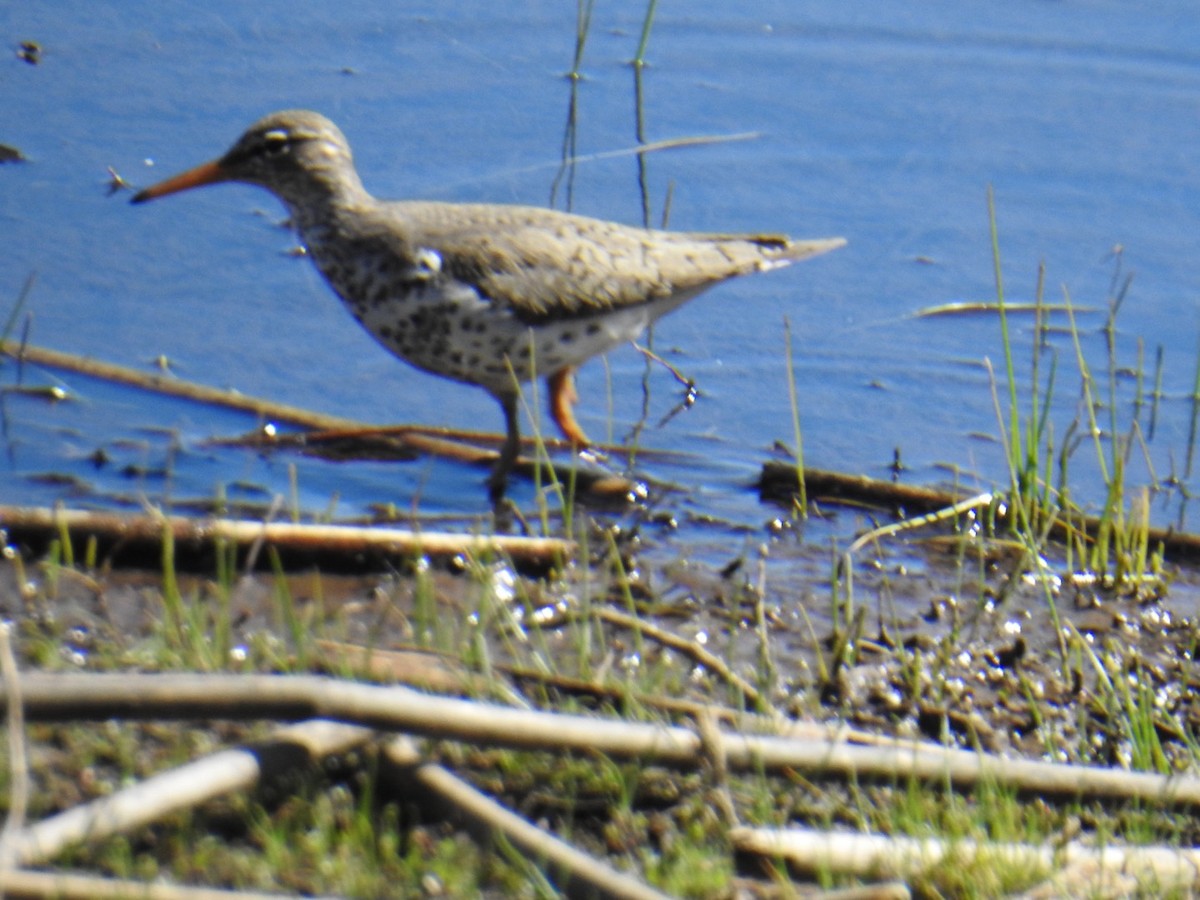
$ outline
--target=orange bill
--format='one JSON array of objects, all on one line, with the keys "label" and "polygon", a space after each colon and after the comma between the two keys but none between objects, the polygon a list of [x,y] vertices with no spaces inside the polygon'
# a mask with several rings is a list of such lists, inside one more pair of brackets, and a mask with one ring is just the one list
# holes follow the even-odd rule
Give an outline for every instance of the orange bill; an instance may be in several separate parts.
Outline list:
[{"label": "orange bill", "polygon": [[149,187],[135,194],[131,200],[132,203],[141,203],[160,197],[190,189],[227,180],[227,174],[218,161],[211,161]]}]

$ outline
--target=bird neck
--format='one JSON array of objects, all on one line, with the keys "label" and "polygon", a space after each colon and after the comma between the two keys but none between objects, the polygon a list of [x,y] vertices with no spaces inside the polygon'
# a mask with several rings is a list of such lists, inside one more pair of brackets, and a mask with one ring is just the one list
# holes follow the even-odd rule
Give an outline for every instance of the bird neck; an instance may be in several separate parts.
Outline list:
[{"label": "bird neck", "polygon": [[356,173],[352,172],[335,180],[321,180],[297,190],[276,190],[277,194],[288,208],[294,225],[302,235],[315,231],[328,229],[332,225],[355,215],[376,202],[363,186]]}]

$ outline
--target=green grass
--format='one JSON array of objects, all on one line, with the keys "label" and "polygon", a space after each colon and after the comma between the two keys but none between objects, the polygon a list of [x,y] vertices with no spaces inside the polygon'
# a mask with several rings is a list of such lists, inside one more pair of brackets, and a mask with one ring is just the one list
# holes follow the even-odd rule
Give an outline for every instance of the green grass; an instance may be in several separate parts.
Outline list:
[{"label": "green grass", "polygon": [[[1024,564],[1037,573],[1045,603],[1053,618],[1064,668],[1082,657],[1116,741],[1128,742],[1127,765],[1165,773],[1173,769],[1159,741],[1157,727],[1167,723],[1141,678],[1132,686],[1123,673],[1131,665],[1136,673],[1142,664],[1120,644],[1107,647],[1111,653],[1098,653],[1088,639],[1062,621],[1058,611],[1059,579],[1080,583],[1089,579],[1100,596],[1152,599],[1165,593],[1168,585],[1161,550],[1150,542],[1150,491],[1158,485],[1131,486],[1128,477],[1130,457],[1141,444],[1145,378],[1140,343],[1134,376],[1135,394],[1127,403],[1117,392],[1123,371],[1116,339],[1116,318],[1129,290],[1129,279],[1115,283],[1103,329],[1106,353],[1102,376],[1097,376],[1084,351],[1083,338],[1070,293],[1063,289],[1071,342],[1080,383],[1082,416],[1060,431],[1067,436],[1082,431],[1087,437],[1057,443],[1050,414],[1058,371],[1053,356],[1048,374],[1041,371],[1043,318],[1039,311],[1032,349],[1029,398],[1023,409],[1019,399],[1012,341],[1006,316],[995,209],[989,192],[989,215],[992,229],[998,305],[1004,347],[1008,408],[1006,417],[997,403],[1001,432],[1008,452],[1009,488],[1004,497],[1014,507],[1010,531],[1024,549]],[[1103,499],[1093,527],[1086,527],[1081,509],[1074,503],[1069,476],[1072,453],[1090,443],[1103,484]],[[1072,536],[1060,553],[1052,545],[1051,530],[1060,523],[1068,523]],[[1056,572],[1037,560],[1062,558],[1064,567]],[[1040,311],[1045,272],[1039,272],[1037,298]],[[1154,382],[1161,384],[1161,356]]]},{"label": "green grass", "polygon": [[[1102,382],[1096,375],[1083,348],[1083,337],[1069,292],[1064,289],[1064,303],[1080,386],[1082,415],[1057,431],[1050,417],[1059,375],[1056,353],[1049,353],[1049,371],[1043,371],[1044,299],[1045,271],[1039,269],[1036,296],[1038,309],[1030,357],[1030,377],[1027,403],[1021,403],[1001,270],[999,233],[992,196],[989,191],[989,220],[991,225],[998,311],[1004,355],[1004,402],[996,401],[999,431],[1008,462],[1009,486],[1004,498],[1013,508],[1011,532],[1026,545],[1031,558],[1040,554],[1049,542],[1051,529],[1061,521],[1075,526],[1075,538],[1067,544],[1068,562],[1117,590],[1135,589],[1162,578],[1161,551],[1149,545],[1148,487],[1134,488],[1127,481],[1129,458],[1141,440],[1144,375],[1140,351],[1134,374],[1138,390],[1128,404],[1118,394],[1122,368],[1115,337],[1117,315],[1128,291],[1129,281],[1123,282],[1110,300],[1104,328],[1106,365]],[[1089,441],[1105,491],[1096,528],[1088,534],[1069,479],[1072,454]],[[1130,410],[1128,420],[1121,421],[1121,410]],[[1081,441],[1071,439],[1081,431],[1086,435]],[[1161,367],[1155,380],[1161,383]]]},{"label": "green grass", "polygon": [[[987,783],[968,793],[916,782],[868,785],[792,776],[666,770],[647,764],[443,744],[430,749],[434,756],[499,800],[622,868],[630,868],[675,897],[712,897],[728,890],[735,871],[713,790],[727,790],[740,821],[754,825],[811,824],[888,834],[1039,843],[1053,838],[1082,813],[1078,804],[1033,803]],[[248,888],[374,896],[404,896],[434,885],[456,897],[490,892],[551,896],[537,871],[503,847],[479,845],[445,823],[414,818],[414,810],[381,786],[369,757],[345,768],[310,773],[286,793],[218,801],[145,830],[73,852],[65,862],[79,869],[144,880],[156,878]],[[607,529],[599,556],[582,555],[543,581],[515,577],[503,558],[468,560],[448,598],[446,575],[422,564],[409,569],[410,602],[395,609],[411,627],[409,641],[452,658],[496,683],[504,679],[502,662],[545,673],[548,679],[520,693],[538,706],[664,722],[672,718],[637,697],[693,695],[736,706],[737,696],[635,631],[611,629],[587,615],[603,603],[668,628],[672,624],[651,612],[660,599],[630,575],[637,556]],[[248,633],[232,620],[238,578],[231,557],[219,553],[212,579],[195,579],[164,569],[160,582],[161,617],[146,621],[150,631],[99,642],[86,663],[98,669],[309,671],[316,661],[315,639],[323,634],[359,633],[314,574],[306,586],[277,569],[257,577],[265,606]],[[189,727],[110,723],[99,726],[34,726],[31,743],[60,749],[50,768],[39,771],[41,815],[78,793],[79,772],[87,772],[100,793],[227,744],[261,738],[266,725]],[[999,860],[934,866],[912,881],[919,892],[981,897],[1026,886],[1039,876]],[[897,686],[908,700],[954,704],[952,660],[958,649],[954,632],[933,647],[895,650]],[[1142,734],[1142,745],[1153,750],[1154,706],[1144,690],[1113,676],[1126,670],[1119,659],[1077,655],[1072,662],[1112,681],[1110,716]],[[1174,826],[1152,810],[1087,808],[1090,828],[1114,840],[1171,838]],[[26,665],[64,667],[66,634],[51,620],[30,620],[21,625]],[[48,559],[39,589],[65,600],[91,573]],[[553,686],[563,675],[621,688],[609,701],[597,701]],[[535,613],[566,600],[573,615],[551,629],[536,626]],[[779,661],[777,637],[750,616],[760,650]],[[826,717],[838,713],[809,698],[805,708]],[[1130,761],[1161,769],[1162,753]],[[771,589],[758,575],[754,586],[761,596]],[[383,647],[393,638],[369,628]],[[200,636],[225,635],[207,647]]]}]

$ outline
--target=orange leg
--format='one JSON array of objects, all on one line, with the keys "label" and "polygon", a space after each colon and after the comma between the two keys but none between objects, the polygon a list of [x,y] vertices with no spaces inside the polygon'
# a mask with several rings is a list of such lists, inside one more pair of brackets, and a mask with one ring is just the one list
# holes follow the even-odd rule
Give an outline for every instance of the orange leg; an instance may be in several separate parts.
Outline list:
[{"label": "orange leg", "polygon": [[551,415],[565,438],[577,448],[586,447],[591,443],[575,419],[572,408],[578,397],[574,384],[574,367],[567,366],[556,372],[547,379]]}]

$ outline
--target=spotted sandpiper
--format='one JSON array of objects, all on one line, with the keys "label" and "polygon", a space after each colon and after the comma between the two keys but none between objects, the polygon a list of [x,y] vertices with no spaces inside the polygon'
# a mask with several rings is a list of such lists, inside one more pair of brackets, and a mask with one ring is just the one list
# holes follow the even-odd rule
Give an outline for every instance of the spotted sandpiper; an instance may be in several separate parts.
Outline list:
[{"label": "spotted sandpiper", "polygon": [[363,188],[348,142],[336,125],[313,111],[292,110],[273,113],[253,124],[223,156],[136,193],[131,202],[138,203],[199,186],[230,181],[263,186],[283,202],[314,263],[360,324],[395,355],[428,372],[482,387],[501,403],[507,434],[489,481],[493,501],[501,499],[520,448],[518,413],[519,383],[539,374],[547,375],[551,414],[564,436],[577,448],[589,443],[573,414],[575,368],[588,359],[636,338],[649,324],[715,284],[740,275],[776,268],[843,246],[843,238],[797,241],[778,235],[730,235],[650,230],[532,206],[377,200]]}]

